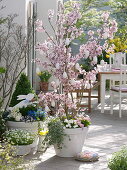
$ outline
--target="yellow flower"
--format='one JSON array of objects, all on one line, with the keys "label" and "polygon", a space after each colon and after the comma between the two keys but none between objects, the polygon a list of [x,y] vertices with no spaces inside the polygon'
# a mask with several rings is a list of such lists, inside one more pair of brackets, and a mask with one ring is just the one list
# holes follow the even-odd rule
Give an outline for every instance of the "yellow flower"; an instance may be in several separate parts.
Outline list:
[{"label": "yellow flower", "polygon": [[37,75],[40,76],[41,76],[41,72],[37,72]]},{"label": "yellow flower", "polygon": [[47,131],[41,131],[40,130],[39,135],[43,136],[47,134],[48,133],[48,129]]},{"label": "yellow flower", "polygon": [[106,55],[106,58],[109,58],[110,56],[111,55]]}]

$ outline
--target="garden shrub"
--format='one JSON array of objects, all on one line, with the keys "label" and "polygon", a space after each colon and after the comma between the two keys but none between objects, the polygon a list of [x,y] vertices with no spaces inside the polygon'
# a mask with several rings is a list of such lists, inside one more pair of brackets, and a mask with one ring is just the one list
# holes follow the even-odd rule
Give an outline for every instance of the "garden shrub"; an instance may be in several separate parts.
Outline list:
[{"label": "garden shrub", "polygon": [[111,159],[109,160],[108,165],[109,169],[114,170],[127,170],[127,146],[124,146],[121,150],[114,153],[113,154]]},{"label": "garden shrub", "polygon": [[28,77],[23,73],[22,73],[19,80],[18,81],[16,85],[16,86],[15,90],[12,96],[12,98],[10,103],[10,107],[12,107],[19,103],[20,101],[21,100],[17,100],[17,96],[20,95],[26,95],[33,92],[30,82],[28,79]]}]

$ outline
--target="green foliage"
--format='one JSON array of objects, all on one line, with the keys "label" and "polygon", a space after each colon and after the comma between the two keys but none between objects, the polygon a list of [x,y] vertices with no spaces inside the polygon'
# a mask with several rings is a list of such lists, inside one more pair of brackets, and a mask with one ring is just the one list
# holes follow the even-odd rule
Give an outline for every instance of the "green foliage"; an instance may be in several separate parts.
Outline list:
[{"label": "green foliage", "polygon": [[7,19],[1,18],[0,19],[0,25],[5,23]]},{"label": "green foliage", "polygon": [[10,107],[12,107],[19,103],[20,101],[21,100],[17,100],[17,96],[20,95],[26,95],[33,92],[30,82],[28,79],[28,77],[23,73],[22,73],[19,80],[18,81],[16,85],[16,86],[15,90],[12,96],[12,98],[10,103]]},{"label": "green foliage", "polygon": [[92,61],[88,58],[89,59],[84,59],[84,58],[80,60],[81,65],[80,63],[81,68],[85,70],[87,72],[91,71],[91,70],[95,67],[90,64],[91,62]]},{"label": "green foliage", "polygon": [[5,73],[6,69],[4,67],[0,67],[0,74],[3,73]]},{"label": "green foliage", "polygon": [[125,147],[127,146],[123,147],[120,151],[113,153],[112,157],[109,161],[108,163],[108,167],[112,170],[127,170],[127,147]]},{"label": "green foliage", "polygon": [[7,131],[5,133],[5,138],[7,141],[9,143],[13,145],[27,145],[32,144],[34,140],[34,136],[30,133],[27,131],[19,129],[15,129]]},{"label": "green foliage", "polygon": [[39,77],[42,83],[43,82],[48,82],[48,81],[52,75],[47,71],[42,71],[36,74],[39,76]]},{"label": "green foliage", "polygon": [[23,170],[24,168],[20,166],[20,167],[18,166],[22,163],[22,159],[20,156],[19,158],[15,157],[15,151],[14,149],[10,144],[6,143],[3,145],[0,144],[0,169],[3,170]]},{"label": "green foliage", "polygon": [[37,107],[36,107],[32,105],[29,105],[26,107],[19,108],[19,112],[23,115],[21,116],[27,116],[28,115],[28,111],[37,111]]},{"label": "green foliage", "polygon": [[63,145],[64,136],[66,136],[66,134],[65,134],[62,122],[57,118],[55,118],[51,120],[48,124],[48,130],[49,130],[47,134],[46,135],[45,140],[44,138],[43,145],[44,145],[46,144],[48,148],[50,145],[57,145],[58,148],[61,148],[62,143]]},{"label": "green foliage", "polygon": [[87,127],[92,123],[90,121],[86,120],[81,120],[81,123],[85,126],[83,127]]},{"label": "green foliage", "polygon": [[[106,4],[105,2],[98,0],[82,0],[79,2],[81,5],[81,13],[82,15],[81,20],[80,18],[76,24],[77,27],[79,27],[83,26],[84,30],[86,31],[90,29],[95,29],[95,27],[99,25],[100,19],[100,13],[101,15],[103,11],[101,10],[97,10],[100,8],[106,5],[108,5],[108,3]],[[74,9],[70,8],[71,5],[69,4],[72,4],[78,1],[67,1],[65,4],[66,12],[73,10]]]}]

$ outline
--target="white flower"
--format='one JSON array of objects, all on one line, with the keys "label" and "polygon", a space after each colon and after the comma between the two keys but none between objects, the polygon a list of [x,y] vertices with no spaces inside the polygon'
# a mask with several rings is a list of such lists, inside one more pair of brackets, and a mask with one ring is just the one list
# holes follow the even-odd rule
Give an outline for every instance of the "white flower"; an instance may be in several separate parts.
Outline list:
[{"label": "white flower", "polygon": [[68,124],[68,128],[71,128],[71,124]]},{"label": "white flower", "polygon": [[71,119],[67,122],[72,123],[73,123],[75,122]]},{"label": "white flower", "polygon": [[64,126],[68,127],[70,125],[67,124]]},{"label": "white flower", "polygon": [[106,31],[103,35],[103,38],[106,39],[107,39],[109,35]]},{"label": "white flower", "polygon": [[22,116],[21,115],[17,115],[15,118],[16,121],[20,121]]},{"label": "white flower", "polygon": [[45,109],[45,111],[48,112],[51,110],[49,108],[46,104]]},{"label": "white flower", "polygon": [[77,124],[72,127],[76,128],[78,127],[78,126]]},{"label": "white flower", "polygon": [[64,122],[67,123],[68,123],[68,119],[65,119]]}]

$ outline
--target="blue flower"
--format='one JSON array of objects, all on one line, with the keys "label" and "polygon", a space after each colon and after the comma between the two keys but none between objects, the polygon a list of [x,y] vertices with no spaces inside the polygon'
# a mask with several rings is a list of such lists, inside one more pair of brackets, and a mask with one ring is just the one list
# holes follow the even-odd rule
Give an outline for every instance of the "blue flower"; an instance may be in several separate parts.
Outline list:
[{"label": "blue flower", "polygon": [[37,117],[36,114],[38,112],[31,110],[30,111],[29,110],[27,114],[29,114],[27,115],[33,118],[34,120],[38,120],[35,118]]},{"label": "blue flower", "polygon": [[47,113],[40,108],[36,111],[31,110],[29,111],[28,112],[27,114],[29,114],[27,115],[33,118],[35,120],[39,120],[43,121],[45,118],[47,114]]},{"label": "blue flower", "polygon": [[37,114],[36,114],[38,119],[43,121],[47,115],[47,113],[41,109],[39,109],[37,110]]}]

